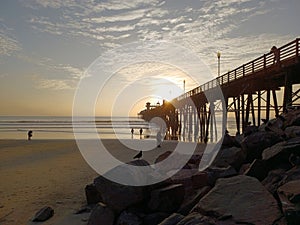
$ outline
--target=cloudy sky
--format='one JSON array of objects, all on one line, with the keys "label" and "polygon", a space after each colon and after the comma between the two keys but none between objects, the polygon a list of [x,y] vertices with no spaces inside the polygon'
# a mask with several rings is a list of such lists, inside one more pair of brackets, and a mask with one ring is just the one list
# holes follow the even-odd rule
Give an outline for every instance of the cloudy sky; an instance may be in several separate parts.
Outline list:
[{"label": "cloudy sky", "polygon": [[[269,51],[273,45],[280,46],[300,37],[300,0],[268,0],[264,1],[254,0],[225,0],[219,1],[201,0],[68,0],[2,0],[0,4],[0,102],[1,106],[0,115],[71,115],[73,100],[80,80],[87,76],[93,65],[101,65],[93,75],[98,76],[102,84],[96,109],[97,115],[107,115],[111,113],[110,107],[114,108],[114,115],[134,114],[148,99],[155,101],[163,96],[162,91],[171,98],[183,91],[183,80],[186,80],[186,90],[193,88],[198,84],[209,80],[217,75],[217,52],[221,51],[221,74],[226,72]],[[204,73],[197,79],[190,78],[180,62],[183,54],[198,56],[200,68],[208,67],[210,75]],[[155,47],[154,58],[168,50],[164,57],[173,58],[169,60],[148,58],[141,56],[148,54],[143,47],[132,48],[131,43],[147,43],[168,43],[169,49]],[[111,70],[107,73],[105,66],[119,64],[123,66],[115,66],[116,70]],[[121,64],[118,58],[127,59],[130,55],[128,65]],[[176,46],[183,51],[173,51],[172,45]],[[190,67],[196,66],[193,61]],[[118,105],[111,106],[115,101]],[[128,110],[124,105],[130,105]]]}]

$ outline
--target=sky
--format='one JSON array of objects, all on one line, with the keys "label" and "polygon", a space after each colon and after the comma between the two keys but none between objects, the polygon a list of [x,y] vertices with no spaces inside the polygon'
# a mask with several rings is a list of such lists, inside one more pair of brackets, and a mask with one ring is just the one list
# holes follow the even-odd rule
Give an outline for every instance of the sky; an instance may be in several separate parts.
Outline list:
[{"label": "sky", "polygon": [[[147,100],[154,104],[163,99],[170,100],[180,94],[216,77],[218,65],[217,52],[221,52],[221,74],[229,71],[268,52],[273,45],[280,46],[300,37],[300,0],[268,0],[264,1],[254,0],[225,0],[221,1],[203,0],[73,0],[2,0],[0,4],[0,115],[31,115],[70,116],[78,93],[83,93],[82,99],[93,102],[89,106],[82,104],[79,108],[94,106],[95,114],[101,116],[112,115],[135,116],[138,111],[143,109]],[[92,83],[83,85],[89,78]],[[84,91],[78,91],[84,85]]]}]

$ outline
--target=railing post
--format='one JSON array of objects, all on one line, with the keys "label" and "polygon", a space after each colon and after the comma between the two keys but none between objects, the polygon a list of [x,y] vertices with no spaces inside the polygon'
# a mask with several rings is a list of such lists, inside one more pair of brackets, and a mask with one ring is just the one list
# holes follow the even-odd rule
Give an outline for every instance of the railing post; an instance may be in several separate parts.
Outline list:
[{"label": "railing post", "polygon": [[245,75],[245,64],[243,64],[243,78]]},{"label": "railing post", "polygon": [[254,60],[252,63],[252,73],[254,73]]},{"label": "railing post", "polygon": [[236,78],[236,68],[234,72],[235,80]]},{"label": "railing post", "polygon": [[229,76],[230,72],[228,70],[227,77],[227,82],[229,83],[230,78],[230,74]]},{"label": "railing post", "polygon": [[296,42],[296,57],[300,56],[299,55],[299,40],[297,37]]},{"label": "railing post", "polygon": [[264,54],[264,70],[266,67],[266,54]]}]

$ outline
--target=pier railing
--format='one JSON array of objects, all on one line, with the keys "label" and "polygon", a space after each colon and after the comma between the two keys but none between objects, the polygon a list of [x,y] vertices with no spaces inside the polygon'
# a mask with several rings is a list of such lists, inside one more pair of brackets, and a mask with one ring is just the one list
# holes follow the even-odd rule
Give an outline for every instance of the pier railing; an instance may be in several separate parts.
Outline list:
[{"label": "pier railing", "polygon": [[224,85],[241,78],[246,76],[250,76],[257,72],[265,70],[270,68],[284,61],[292,58],[296,58],[300,56],[300,37],[289,43],[278,48],[279,54],[276,60],[275,55],[272,51],[245,64],[214,79],[205,83],[204,84],[185,93],[177,97],[177,102],[184,99],[195,95],[213,88]]}]

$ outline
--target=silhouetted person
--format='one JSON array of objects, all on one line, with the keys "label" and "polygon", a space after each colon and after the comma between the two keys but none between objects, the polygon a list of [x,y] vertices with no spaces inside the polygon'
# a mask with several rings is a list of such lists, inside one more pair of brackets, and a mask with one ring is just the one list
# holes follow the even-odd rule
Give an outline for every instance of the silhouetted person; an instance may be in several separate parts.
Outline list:
[{"label": "silhouetted person", "polygon": [[133,157],[133,159],[140,159],[142,157],[143,153],[141,150],[138,154]]},{"label": "silhouetted person", "polygon": [[143,130],[141,127],[139,131],[140,133],[140,138],[142,138]]},{"label": "silhouetted person", "polygon": [[131,132],[132,137],[133,139],[134,130],[132,127]]},{"label": "silhouetted person", "polygon": [[275,46],[272,47],[270,52],[274,54],[273,63],[273,64],[278,63],[279,63],[280,59],[280,53],[279,49]]},{"label": "silhouetted person", "polygon": [[29,130],[31,131],[28,131],[28,140],[31,140],[32,134],[33,136],[33,131]]}]

